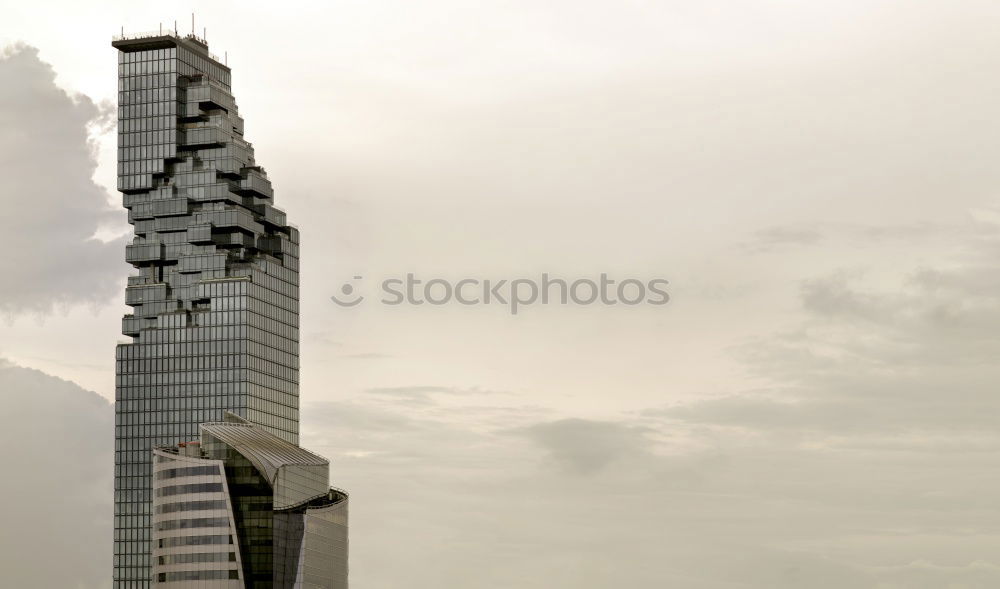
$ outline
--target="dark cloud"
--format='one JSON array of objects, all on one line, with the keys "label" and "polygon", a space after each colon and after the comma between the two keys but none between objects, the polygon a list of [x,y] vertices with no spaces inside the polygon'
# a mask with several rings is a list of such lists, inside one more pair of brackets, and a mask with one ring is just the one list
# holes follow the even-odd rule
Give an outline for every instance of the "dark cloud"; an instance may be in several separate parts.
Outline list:
[{"label": "dark cloud", "polygon": [[623,458],[632,458],[647,454],[650,444],[641,428],[614,422],[579,419],[563,419],[555,421],[537,424],[523,429],[522,432],[545,450],[557,466],[568,471],[581,474],[589,474],[597,472],[614,462]]},{"label": "dark cloud", "polygon": [[46,313],[54,307],[83,302],[103,302],[119,291],[121,278],[128,272],[122,260],[124,240],[105,243],[92,237],[99,228],[121,221],[122,215],[107,205],[108,193],[92,180],[96,165],[95,149],[88,137],[88,128],[107,125],[112,112],[107,105],[98,105],[84,95],[70,95],[56,86],[53,68],[39,60],[37,49],[20,45],[0,52],[0,174],[4,178],[0,188],[0,236],[0,241],[6,253],[0,262],[0,310],[9,314],[24,312]]},{"label": "dark cloud", "polygon": [[0,413],[0,447],[4,448],[5,463],[3,481],[0,485],[0,517],[5,531],[0,534],[0,552],[4,555],[0,586],[31,588],[70,587],[85,589],[111,586],[113,411],[107,400],[74,384],[33,369],[22,368],[0,358],[0,388],[3,392],[3,409]]},{"label": "dark cloud", "polygon": [[892,316],[893,308],[889,307],[892,301],[859,290],[851,285],[849,277],[840,274],[805,282],[802,286],[801,301],[807,311],[817,315],[838,319],[860,319],[882,321]]}]

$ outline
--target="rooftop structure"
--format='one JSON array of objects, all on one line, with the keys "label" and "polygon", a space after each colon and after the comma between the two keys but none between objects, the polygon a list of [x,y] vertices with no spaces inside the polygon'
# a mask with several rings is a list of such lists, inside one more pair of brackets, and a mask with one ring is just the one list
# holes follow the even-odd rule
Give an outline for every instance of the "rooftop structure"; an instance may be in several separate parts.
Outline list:
[{"label": "rooftop structure", "polygon": [[348,503],[347,494],[328,485],[329,462],[324,459],[228,412],[224,422],[202,424],[200,440],[154,450],[153,515],[153,585],[196,582],[201,589],[290,588],[347,589]]}]

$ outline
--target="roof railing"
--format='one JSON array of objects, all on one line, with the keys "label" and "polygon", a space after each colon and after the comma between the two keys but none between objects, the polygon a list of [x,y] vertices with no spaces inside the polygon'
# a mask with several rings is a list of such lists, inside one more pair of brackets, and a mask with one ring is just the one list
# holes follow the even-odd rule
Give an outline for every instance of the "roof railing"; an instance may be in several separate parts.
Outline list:
[{"label": "roof railing", "polygon": [[[207,47],[208,45],[207,39],[199,36],[194,33],[183,35],[172,29],[161,28],[160,30],[154,31],[133,32],[127,33],[123,31],[119,34],[113,35],[112,40],[116,41],[135,40],[165,36],[169,36],[178,39],[182,39],[189,38]],[[226,65],[224,61],[217,56],[206,49],[206,52],[211,59],[221,64]]]},{"label": "roof railing", "polygon": [[[175,31],[171,29],[161,29],[157,31],[149,31],[124,33],[124,30],[121,34],[112,36],[114,41],[119,41],[139,39],[149,38],[163,36],[169,36],[177,38],[181,36]],[[205,40],[198,39],[203,42]]]}]

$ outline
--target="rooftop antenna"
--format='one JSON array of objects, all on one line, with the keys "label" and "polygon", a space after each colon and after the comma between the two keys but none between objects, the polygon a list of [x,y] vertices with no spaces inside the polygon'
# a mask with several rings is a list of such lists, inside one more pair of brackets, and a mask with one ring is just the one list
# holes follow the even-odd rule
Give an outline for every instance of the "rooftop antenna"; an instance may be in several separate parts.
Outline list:
[{"label": "rooftop antenna", "polygon": [[174,24],[174,34],[175,36],[179,36],[177,24],[177,22],[175,19]]},{"label": "rooftop antenna", "polygon": [[225,51],[224,54],[224,64],[228,66],[228,51]]},{"label": "rooftop antenna", "polygon": [[206,27],[204,28],[203,29],[203,35],[202,39],[205,40],[207,40],[207,27]]},{"label": "rooftop antenna", "polygon": [[162,22],[160,22],[159,25],[159,33],[162,37],[163,32],[162,29]]},{"label": "rooftop antenna", "polygon": [[195,14],[196,13],[192,12],[191,19],[192,26],[191,31],[191,35],[195,37]]}]

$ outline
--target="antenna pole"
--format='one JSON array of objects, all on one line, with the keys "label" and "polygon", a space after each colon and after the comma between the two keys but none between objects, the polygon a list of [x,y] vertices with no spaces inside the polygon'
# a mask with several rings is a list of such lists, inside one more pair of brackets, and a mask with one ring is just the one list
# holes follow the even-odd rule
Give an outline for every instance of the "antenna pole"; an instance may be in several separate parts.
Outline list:
[{"label": "antenna pole", "polygon": [[191,18],[192,26],[191,32],[192,36],[195,35],[195,14],[192,12]]}]

